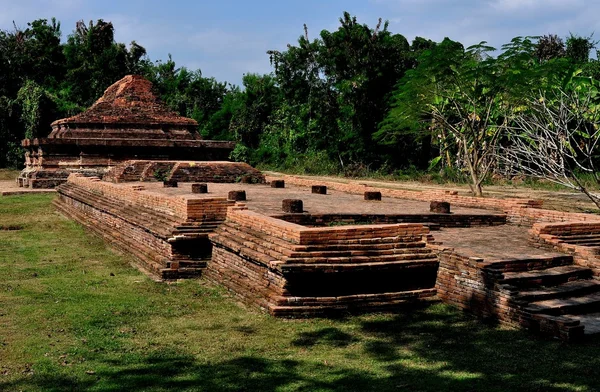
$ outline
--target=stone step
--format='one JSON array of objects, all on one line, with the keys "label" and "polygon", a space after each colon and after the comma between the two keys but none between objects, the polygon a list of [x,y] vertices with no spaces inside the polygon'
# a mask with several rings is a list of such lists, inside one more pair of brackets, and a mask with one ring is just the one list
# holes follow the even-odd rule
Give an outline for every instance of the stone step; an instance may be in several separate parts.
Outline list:
[{"label": "stone step", "polygon": [[589,335],[600,334],[600,313],[586,313],[588,314],[574,315],[568,314],[566,316],[572,319],[577,320],[584,326],[584,334]]},{"label": "stone step", "polygon": [[600,291],[600,281],[592,279],[587,280],[578,280],[565,283],[557,286],[542,288],[531,289],[522,291],[512,297],[516,301],[532,302],[533,301],[540,301],[552,299],[563,298],[571,296],[579,296],[594,293]]},{"label": "stone step", "polygon": [[582,241],[591,240],[600,240],[600,234],[566,234],[564,235],[558,235],[557,238],[561,240],[568,241],[575,241],[584,240]]},{"label": "stone step", "polygon": [[563,242],[573,245],[596,247],[600,246],[600,239],[596,239],[592,240],[593,239],[585,240],[574,240],[568,239]]},{"label": "stone step", "polygon": [[542,301],[531,302],[524,310],[525,312],[532,313],[540,313],[554,315],[578,314],[596,312],[600,311],[600,293],[594,293],[586,295],[575,297],[551,299]]},{"label": "stone step", "polygon": [[573,257],[569,255],[558,255],[560,256],[536,257],[532,257],[520,259],[511,259],[498,261],[494,261],[488,268],[489,270],[496,271],[503,273],[512,272],[520,272],[546,269],[555,267],[571,265],[573,264]]},{"label": "stone step", "polygon": [[538,270],[521,272],[508,272],[503,274],[503,279],[500,279],[498,283],[511,285],[520,288],[529,288],[545,286],[554,286],[574,280],[587,279],[592,278],[592,270],[588,268],[570,265]]}]

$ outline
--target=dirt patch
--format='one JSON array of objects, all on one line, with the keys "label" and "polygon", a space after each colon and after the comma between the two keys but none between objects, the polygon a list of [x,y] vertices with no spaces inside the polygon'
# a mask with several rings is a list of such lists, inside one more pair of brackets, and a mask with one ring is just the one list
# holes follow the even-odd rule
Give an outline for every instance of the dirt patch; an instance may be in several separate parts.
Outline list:
[{"label": "dirt patch", "polygon": [[36,189],[19,187],[15,180],[16,176],[10,180],[0,180],[0,196],[10,196],[28,194],[50,193],[54,193],[56,189]]},{"label": "dirt patch", "polygon": [[13,181],[13,183],[18,176],[20,172],[19,170],[5,169],[0,169],[0,181]]}]

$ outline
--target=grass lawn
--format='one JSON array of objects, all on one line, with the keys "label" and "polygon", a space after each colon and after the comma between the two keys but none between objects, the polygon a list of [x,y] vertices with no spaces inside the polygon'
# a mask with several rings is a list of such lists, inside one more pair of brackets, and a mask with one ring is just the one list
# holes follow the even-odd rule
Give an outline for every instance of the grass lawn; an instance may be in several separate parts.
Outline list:
[{"label": "grass lawn", "polygon": [[103,242],[52,210],[51,195],[0,196],[0,265],[0,391],[73,390],[108,391],[168,390],[219,391],[591,391],[600,389],[600,338],[578,345],[568,345],[536,338],[524,332],[487,327],[450,307],[440,304],[389,314],[351,316],[341,319],[279,320],[241,305],[224,290],[200,280],[168,285],[153,282],[130,266],[128,257],[111,251]]}]

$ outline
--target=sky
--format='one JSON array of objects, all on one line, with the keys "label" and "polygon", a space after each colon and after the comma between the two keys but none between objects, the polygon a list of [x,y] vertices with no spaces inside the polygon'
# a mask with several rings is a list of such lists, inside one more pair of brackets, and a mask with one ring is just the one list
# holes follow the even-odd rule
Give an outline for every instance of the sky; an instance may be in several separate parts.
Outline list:
[{"label": "sky", "polygon": [[[73,30],[78,19],[86,21],[101,19],[114,23],[116,41],[128,43],[133,40],[146,48],[152,60],[167,60],[169,53],[178,66],[184,66],[193,70],[201,69],[203,76],[240,85],[244,73],[267,73],[272,71],[266,51],[271,49],[284,50],[288,44],[296,44],[299,36],[303,34],[303,23],[308,25],[310,39],[316,38],[323,29],[331,31],[338,29],[340,18],[345,10],[357,18],[360,23],[375,27],[379,18],[390,21],[389,31],[404,35],[410,42],[416,35],[440,42],[446,36],[467,46],[484,41],[497,48],[516,36],[555,34],[565,38],[571,33],[586,37],[600,30],[600,0],[301,0],[105,0],[101,1],[81,0],[0,0],[0,30],[13,30],[13,22],[20,28],[26,28],[28,22],[38,19],[56,17],[61,23],[64,41]],[[595,38],[600,39],[599,31]]]}]

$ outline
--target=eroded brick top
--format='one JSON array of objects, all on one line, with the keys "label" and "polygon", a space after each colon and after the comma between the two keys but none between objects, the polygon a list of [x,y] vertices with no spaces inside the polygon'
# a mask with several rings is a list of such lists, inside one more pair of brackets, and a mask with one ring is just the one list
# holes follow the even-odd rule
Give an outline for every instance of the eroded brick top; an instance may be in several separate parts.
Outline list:
[{"label": "eroded brick top", "polygon": [[[141,76],[135,75],[129,75],[110,86],[98,100],[87,111],[71,117],[58,120],[52,123],[53,131],[50,138],[72,137],[76,135],[64,134],[66,129],[74,130],[80,128],[85,130],[84,134],[76,136],[95,137],[89,133],[104,133],[110,128],[122,130],[124,138],[138,138],[145,128],[152,129],[158,129],[167,133],[174,131],[176,135],[175,139],[195,139],[191,132],[199,125],[195,120],[180,116],[166,107],[152,92],[152,83]],[[109,138],[113,135],[107,134]]]}]

